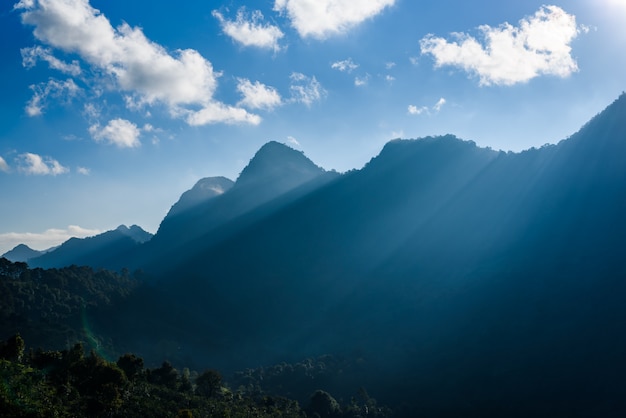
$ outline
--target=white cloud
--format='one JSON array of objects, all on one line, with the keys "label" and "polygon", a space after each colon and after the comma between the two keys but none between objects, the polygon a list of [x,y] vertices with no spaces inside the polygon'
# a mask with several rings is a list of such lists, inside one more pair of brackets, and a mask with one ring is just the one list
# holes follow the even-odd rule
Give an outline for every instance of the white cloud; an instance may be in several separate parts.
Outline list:
[{"label": "white cloud", "polygon": [[326,91],[314,76],[309,77],[301,73],[293,72],[290,77],[291,81],[290,89],[292,94],[292,101],[303,103],[308,106],[311,106],[314,102],[319,101],[327,94]]},{"label": "white cloud", "polygon": [[389,70],[395,67],[396,65],[396,63],[394,62],[387,62],[386,64],[385,62],[385,67],[388,71]]},{"label": "white cloud", "polygon": [[297,147],[300,147],[300,144],[295,137],[291,136],[288,136],[287,139],[287,143]]},{"label": "white cloud", "polygon": [[62,72],[68,74],[75,76],[79,75],[82,72],[78,61],[73,61],[69,64],[53,56],[50,50],[39,46],[34,46],[36,47],[24,48],[20,50],[22,57],[22,65],[26,68],[31,68],[35,66],[38,60],[42,60],[47,62],[51,68]]},{"label": "white cloud", "polygon": [[132,148],[139,147],[141,144],[139,138],[141,131],[134,123],[124,119],[117,118],[110,121],[105,127],[101,128],[99,124],[92,125],[89,129],[89,131],[94,140],[98,142],[103,141],[113,144],[121,148]]},{"label": "white cloud", "polygon": [[[161,46],[147,39],[140,28],[134,28],[125,23],[116,28],[112,27],[108,19],[85,0],[23,0],[14,7],[21,11],[22,23],[34,26],[34,35],[41,42],[68,53],[75,53],[99,72],[113,79],[116,88],[133,96],[134,103],[145,105],[163,103],[169,107],[171,115],[184,117],[190,112],[200,112],[206,116],[202,119],[209,123],[226,122],[231,123],[236,116],[239,122],[249,122],[255,118],[242,109],[225,114],[219,110],[227,106],[215,101],[213,95],[217,87],[217,79],[221,74],[213,69],[212,64],[193,49],[178,50],[172,55]],[[208,115],[212,110],[218,110],[216,114]]]},{"label": "white cloud", "polygon": [[0,156],[0,171],[6,172],[8,173],[10,169],[8,165],[4,159]]},{"label": "white cloud", "polygon": [[364,75],[366,76],[360,77],[355,77],[354,84],[358,87],[364,86],[368,84],[370,76],[369,75],[369,74]]},{"label": "white cloud", "polygon": [[55,176],[69,172],[69,169],[61,165],[58,161],[48,157],[43,157],[37,154],[31,153],[25,153],[18,156],[17,160],[18,162],[18,170],[23,173],[30,175],[51,175]]},{"label": "white cloud", "polygon": [[572,58],[570,43],[585,29],[578,26],[575,17],[556,6],[543,6],[532,16],[520,20],[518,28],[506,23],[494,28],[484,24],[478,28],[484,39],[484,46],[475,38],[463,33],[452,34],[457,40],[449,42],[442,38],[429,35],[420,40],[421,54],[430,54],[434,57],[436,67],[447,65],[459,67],[471,74],[477,75],[481,85],[511,85],[527,81],[540,75],[554,75],[560,77],[566,77],[578,70],[576,61]]},{"label": "white cloud", "polygon": [[248,112],[242,108],[224,105],[223,103],[215,102],[206,104],[200,111],[186,111],[182,112],[186,115],[186,120],[189,125],[196,126],[217,123],[235,124],[243,122],[254,125],[258,125],[261,121],[260,116]]},{"label": "white cloud", "polygon": [[86,175],[86,176],[90,175],[91,171],[90,169],[85,167],[79,167],[81,166],[77,167],[77,172],[82,175]]},{"label": "white cloud", "polygon": [[48,98],[51,97],[67,102],[78,95],[81,90],[72,79],[62,81],[51,79],[47,82],[29,86],[33,92],[33,95],[27,104],[25,108],[26,113],[30,116],[37,116],[41,115],[48,104]]},{"label": "white cloud", "polygon": [[41,233],[36,233],[24,232],[26,233],[14,232],[4,233],[0,234],[0,242],[1,254],[20,244],[25,244],[34,249],[39,250],[44,250],[59,245],[72,237],[81,238],[98,235],[102,231],[95,229],[86,229],[79,226],[71,225],[64,229],[49,229]]},{"label": "white cloud", "polygon": [[359,65],[354,63],[351,58],[348,58],[348,59],[340,61],[335,62],[331,64],[331,68],[336,69],[340,71],[349,73],[357,68],[358,68]]},{"label": "white cloud", "polygon": [[311,37],[323,39],[333,35],[344,33],[353,27],[382,12],[385,8],[394,4],[396,0],[275,0],[274,10],[281,13],[285,13],[291,21],[292,26],[297,30],[301,37]]},{"label": "white cloud", "polygon": [[433,106],[433,109],[437,112],[439,112],[443,106],[444,106],[446,102],[445,98],[440,98],[437,103]]},{"label": "white cloud", "polygon": [[386,75],[385,78],[386,81],[390,83],[394,81],[395,81],[395,77],[394,77],[390,75]]},{"label": "white cloud", "polygon": [[238,10],[235,22],[228,20],[218,11],[214,10],[211,14],[220,21],[223,32],[244,46],[251,46],[266,49],[271,49],[276,52],[280,50],[279,40],[285,36],[282,31],[276,26],[263,23],[264,17],[262,13],[257,10],[248,15],[244,6]]},{"label": "white cloud", "polygon": [[409,114],[414,115],[419,115],[423,113],[428,111],[428,107],[424,106],[420,107],[419,108],[414,105],[409,105],[407,110]]},{"label": "white cloud", "polygon": [[415,66],[419,65],[419,57],[409,57],[409,60],[411,64]]},{"label": "white cloud", "polygon": [[445,98],[441,97],[432,107],[424,106],[418,107],[414,105],[408,105],[407,112],[412,115],[416,115],[437,113],[441,111],[442,107],[444,106],[446,102]]},{"label": "white cloud", "polygon": [[282,104],[282,100],[280,95],[275,88],[267,86],[257,81],[253,83],[247,79],[240,78],[238,81],[237,90],[242,94],[243,98],[238,104],[253,109],[268,109],[270,110]]}]

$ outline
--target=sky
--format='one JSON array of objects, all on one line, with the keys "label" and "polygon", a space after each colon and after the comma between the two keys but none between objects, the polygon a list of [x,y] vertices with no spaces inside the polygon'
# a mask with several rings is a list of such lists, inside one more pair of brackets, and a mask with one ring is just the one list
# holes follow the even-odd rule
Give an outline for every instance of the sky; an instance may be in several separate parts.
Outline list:
[{"label": "sky", "polygon": [[272,139],[303,152],[322,168],[342,172],[363,166],[391,139],[451,134],[497,150],[518,151],[566,139],[626,90],[626,0],[499,1],[491,0],[290,0],[224,1],[10,0],[0,3],[0,219],[0,255],[21,242],[41,251],[74,236],[83,237],[134,223],[154,233],[172,204],[201,177],[224,176],[234,180],[259,148]]}]

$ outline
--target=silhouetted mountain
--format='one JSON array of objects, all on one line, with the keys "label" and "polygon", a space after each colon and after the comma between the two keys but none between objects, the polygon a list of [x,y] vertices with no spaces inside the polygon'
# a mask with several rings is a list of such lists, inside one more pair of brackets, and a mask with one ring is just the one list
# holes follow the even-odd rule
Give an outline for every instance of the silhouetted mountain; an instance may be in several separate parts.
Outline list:
[{"label": "silhouetted mountain", "polygon": [[84,265],[99,268],[105,267],[117,270],[126,267],[127,254],[132,254],[138,246],[150,240],[153,235],[134,225],[129,228],[122,224],[117,228],[92,237],[84,238],[71,238],[54,250],[35,258],[29,259],[30,267],[55,268],[73,265]]},{"label": "silhouetted mountain", "polygon": [[389,142],[364,168],[340,175],[323,171],[299,152],[272,141],[260,149],[233,185],[226,179],[203,179],[174,205],[153,239],[140,246],[119,229],[85,240],[70,240],[52,254],[61,266],[78,260],[92,266],[143,267],[156,279],[92,322],[93,329],[125,344],[125,348],[159,359],[165,350],[173,359],[232,370],[329,353],[365,359],[371,371],[358,379],[385,404],[408,403],[406,416],[622,416],[626,410],[626,333],[626,216],[626,93],[568,139],[559,143],[518,153],[493,151],[450,135]]},{"label": "silhouetted mountain", "polygon": [[0,256],[5,258],[13,262],[25,262],[32,258],[39,256],[45,253],[44,251],[40,251],[32,249],[24,244],[19,244],[11,250],[7,252]]},{"label": "silhouetted mountain", "polygon": [[202,204],[211,199],[222,194],[230,189],[234,185],[233,181],[224,177],[210,177],[199,180],[193,187],[193,188],[183,193],[180,198],[172,207],[168,213],[166,219],[176,216],[193,209],[197,206]]},{"label": "silhouetted mountain", "polygon": [[[275,143],[266,144],[244,170],[232,189],[186,213],[180,225],[163,223],[156,237],[171,244],[160,247],[160,292],[168,296],[156,305],[148,299],[135,299],[120,310],[124,318],[104,325],[145,347],[146,341],[163,339],[154,330],[168,329],[168,338],[182,347],[181,356],[202,356],[223,367],[236,367],[329,352],[362,355],[377,363],[366,386],[376,388],[389,403],[413,400],[412,414],[427,416],[618,416],[624,409],[626,353],[626,279],[626,163],[626,98],[624,94],[570,138],[554,145],[517,153],[497,152],[451,136],[392,141],[362,169],[316,183],[322,172],[299,153]],[[153,331],[140,335],[135,328],[123,329],[129,316]],[[178,312],[175,322],[162,312]]]},{"label": "silhouetted mountain", "polygon": [[[268,142],[254,156],[233,185],[226,178],[210,178],[201,180],[193,189],[185,193],[162,222],[153,240],[133,257],[138,263],[133,266],[160,271],[165,262],[170,267],[169,260],[178,259],[183,260],[209,246],[213,246],[250,224],[334,178],[336,174],[327,172],[313,163],[300,152],[277,142]],[[187,204],[191,196],[203,196],[193,200],[196,204]],[[214,189],[223,190],[223,193],[212,193]],[[195,189],[209,189],[208,193]]]}]

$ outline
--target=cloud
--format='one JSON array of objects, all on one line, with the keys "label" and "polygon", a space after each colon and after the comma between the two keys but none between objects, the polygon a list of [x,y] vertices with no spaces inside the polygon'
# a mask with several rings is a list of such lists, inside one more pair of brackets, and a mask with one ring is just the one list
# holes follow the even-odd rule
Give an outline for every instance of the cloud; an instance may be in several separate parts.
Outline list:
[{"label": "cloud", "polygon": [[18,163],[18,170],[24,174],[33,175],[51,175],[55,176],[69,172],[69,169],[63,166],[56,160],[49,157],[45,157],[32,153],[25,153],[19,155],[17,159]]},{"label": "cloud", "polygon": [[432,107],[424,106],[418,107],[414,105],[408,105],[407,112],[411,115],[416,115],[437,113],[441,111],[442,107],[444,106],[446,102],[445,98],[441,97]]},{"label": "cloud", "polygon": [[0,171],[6,172],[8,173],[10,169],[8,165],[4,159],[0,156]]},{"label": "cloud", "polygon": [[38,60],[43,60],[49,64],[50,68],[75,76],[79,75],[82,72],[78,61],[73,61],[69,64],[53,56],[50,50],[39,46],[34,46],[36,47],[24,48],[20,50],[22,57],[22,65],[26,68],[33,68],[36,64]]},{"label": "cloud", "polygon": [[[14,7],[20,11],[23,24],[34,26],[34,35],[42,43],[68,53],[75,53],[99,73],[113,80],[117,90],[131,94],[135,104],[142,105],[165,104],[173,117],[184,117],[188,121],[203,121],[207,123],[232,122],[235,117],[238,122],[249,122],[256,119],[242,108],[235,111],[221,112],[226,106],[213,99],[220,73],[213,70],[212,64],[193,49],[176,50],[172,55],[162,46],[149,40],[139,28],[134,28],[125,23],[114,29],[106,17],[91,6],[87,0],[23,0]],[[201,113],[203,117],[189,118],[188,114]],[[218,112],[210,115],[212,111]]]},{"label": "cloud", "polygon": [[274,7],[275,11],[286,14],[291,21],[292,26],[296,29],[301,37],[311,37],[319,39],[324,39],[330,36],[344,33],[360,23],[381,13],[385,8],[393,5],[396,0],[275,0]]},{"label": "cloud", "polygon": [[437,112],[439,112],[443,106],[444,106],[446,102],[445,98],[440,98],[437,103],[433,106],[433,110],[434,110]]},{"label": "cloud", "polygon": [[366,76],[360,77],[355,77],[354,84],[358,87],[364,86],[368,84],[370,76],[369,74],[364,75]]},{"label": "cloud", "polygon": [[419,115],[423,113],[428,111],[428,107],[424,106],[420,107],[419,108],[414,105],[409,105],[407,110],[409,114],[414,115]]},{"label": "cloud", "polygon": [[314,102],[319,101],[328,93],[317,80],[315,76],[309,77],[301,73],[293,72],[290,77],[291,81],[290,89],[292,96],[292,101],[302,103],[310,107]]},{"label": "cloud", "polygon": [[346,72],[349,73],[356,69],[359,65],[354,63],[351,58],[348,58],[348,59],[332,63],[331,66],[332,69],[336,69],[342,72]]},{"label": "cloud", "polygon": [[3,253],[11,249],[20,244],[25,244],[34,249],[43,250],[59,245],[64,242],[73,237],[82,238],[96,235],[102,232],[96,229],[88,229],[73,225],[69,225],[66,229],[49,229],[41,233],[36,233],[24,232],[26,233],[14,232],[4,233],[0,234],[0,247]]},{"label": "cloud", "polygon": [[97,124],[90,126],[89,131],[93,139],[97,142],[105,141],[121,148],[135,148],[141,145],[139,138],[141,131],[135,124],[125,119],[118,118],[109,121],[109,122],[106,126],[102,128]]},{"label": "cloud", "polygon": [[247,79],[240,78],[238,81],[237,90],[242,94],[243,98],[238,104],[253,109],[268,109],[270,110],[282,104],[282,100],[280,94],[273,87],[269,87],[257,81],[253,83]]},{"label": "cloud", "polygon": [[572,58],[570,43],[585,29],[578,26],[575,17],[556,6],[543,6],[532,16],[521,19],[517,28],[507,23],[494,28],[484,24],[478,28],[484,39],[484,45],[475,38],[463,33],[452,34],[455,40],[451,42],[431,34],[420,40],[421,54],[431,54],[434,58],[436,67],[448,65],[458,67],[471,74],[478,76],[480,85],[512,85],[525,82],[540,75],[552,75],[565,78],[578,70],[576,61]]},{"label": "cloud", "polygon": [[396,63],[394,62],[387,62],[386,64],[385,62],[385,67],[388,71],[389,70],[395,67],[396,65]]},{"label": "cloud", "polygon": [[295,137],[291,136],[288,136],[287,139],[287,143],[294,146],[299,147],[300,147],[300,144]]},{"label": "cloud", "polygon": [[217,10],[212,11],[213,16],[219,20],[223,31],[227,35],[244,46],[250,46],[265,49],[271,49],[276,52],[280,50],[279,40],[285,36],[282,31],[276,26],[263,23],[264,17],[262,13],[257,10],[248,15],[244,6],[238,10],[235,22],[228,20]]},{"label": "cloud", "polygon": [[87,176],[90,175],[91,171],[90,169],[85,167],[79,167],[81,166],[77,167],[77,171],[79,174]]},{"label": "cloud", "polygon": [[81,90],[72,79],[62,81],[51,79],[47,82],[29,86],[33,92],[33,96],[26,105],[25,110],[28,115],[32,117],[41,115],[48,104],[48,98],[51,97],[67,102],[78,95]]},{"label": "cloud", "polygon": [[390,83],[393,83],[391,82],[395,81],[395,77],[394,77],[390,75],[386,75],[385,78],[386,81]]}]

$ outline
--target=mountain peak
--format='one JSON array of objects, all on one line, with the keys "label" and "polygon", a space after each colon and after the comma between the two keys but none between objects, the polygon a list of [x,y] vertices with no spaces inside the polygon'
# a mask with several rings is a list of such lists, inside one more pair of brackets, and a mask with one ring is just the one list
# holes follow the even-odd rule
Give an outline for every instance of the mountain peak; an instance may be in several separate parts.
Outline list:
[{"label": "mountain peak", "polygon": [[177,215],[195,207],[205,202],[226,192],[234,185],[233,181],[225,177],[208,177],[200,179],[191,189],[183,193],[180,198],[172,207],[167,215],[169,217]]},{"label": "mountain peak", "polygon": [[311,179],[325,172],[324,170],[316,165],[301,152],[294,149],[284,144],[274,141],[270,141],[261,147],[241,173],[236,182],[237,186],[249,184],[270,183],[278,182],[299,184]]},{"label": "mountain peak", "polygon": [[152,234],[147,232],[140,227],[136,225],[132,225],[130,228],[122,224],[115,229],[115,231],[129,237],[138,243],[143,243],[148,241],[152,238]]},{"label": "mountain peak", "polygon": [[24,244],[19,244],[11,250],[7,252],[1,256],[12,262],[25,262],[32,258],[37,257],[45,252],[35,250]]}]

